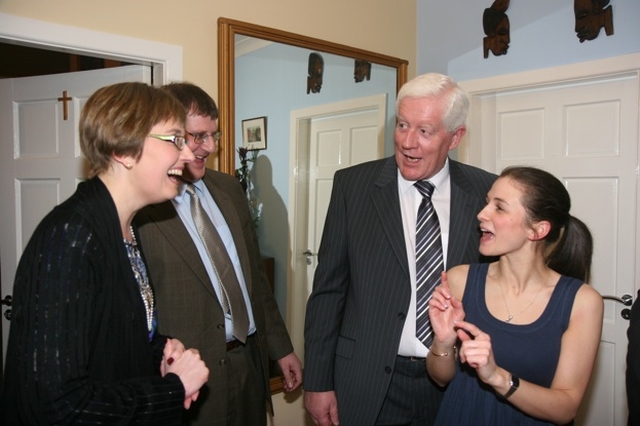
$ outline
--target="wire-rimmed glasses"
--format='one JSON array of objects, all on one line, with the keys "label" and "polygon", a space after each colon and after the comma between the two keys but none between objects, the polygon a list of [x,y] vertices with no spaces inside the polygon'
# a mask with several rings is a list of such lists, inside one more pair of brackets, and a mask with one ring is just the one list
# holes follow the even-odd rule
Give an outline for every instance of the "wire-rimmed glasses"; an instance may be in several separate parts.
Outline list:
[{"label": "wire-rimmed glasses", "polygon": [[147,136],[167,142],[173,143],[179,150],[182,150],[186,144],[186,139],[184,136],[176,135],[166,135],[154,134],[150,134]]},{"label": "wire-rimmed glasses", "polygon": [[212,138],[213,142],[216,143],[220,140],[222,134],[221,130],[209,133],[199,133],[195,134],[190,132],[185,132],[192,137],[193,141],[196,145],[201,145],[206,142],[210,138]]}]

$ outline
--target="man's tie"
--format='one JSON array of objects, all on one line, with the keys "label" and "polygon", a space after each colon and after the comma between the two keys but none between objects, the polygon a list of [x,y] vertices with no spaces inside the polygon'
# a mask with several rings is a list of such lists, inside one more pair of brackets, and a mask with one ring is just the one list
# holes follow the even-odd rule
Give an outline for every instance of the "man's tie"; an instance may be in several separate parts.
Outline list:
[{"label": "man's tie", "polygon": [[416,229],[416,312],[416,336],[427,348],[431,347],[433,335],[428,312],[428,304],[435,286],[441,281],[441,273],[444,268],[443,253],[439,221],[431,199],[435,187],[426,180],[416,182],[415,185],[423,198],[418,210]]},{"label": "man's tie", "polygon": [[221,304],[225,313],[230,312],[233,329],[233,336],[238,340],[244,343],[246,340],[249,324],[247,309],[239,283],[231,260],[219,234],[204,209],[193,185],[188,183],[186,191],[191,197],[191,211],[196,228],[205,248],[221,286]]}]

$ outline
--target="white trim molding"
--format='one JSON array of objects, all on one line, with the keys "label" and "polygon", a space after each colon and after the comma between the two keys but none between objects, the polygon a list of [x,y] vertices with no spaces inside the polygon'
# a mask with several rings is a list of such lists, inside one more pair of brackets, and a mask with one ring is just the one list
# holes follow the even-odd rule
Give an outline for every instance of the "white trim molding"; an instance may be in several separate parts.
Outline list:
[{"label": "white trim molding", "polygon": [[69,51],[76,53],[102,57],[153,66],[155,84],[162,84],[166,82],[182,80],[183,72],[183,50],[182,46],[163,43],[75,27],[68,26],[6,14],[0,12],[0,41],[29,45],[33,47],[54,50]]},{"label": "white trim molding", "polygon": [[533,70],[473,80],[459,81],[460,86],[467,91],[470,98],[470,107],[467,126],[468,132],[458,149],[458,160],[472,165],[485,165],[494,164],[495,152],[483,151],[481,144],[469,144],[470,132],[482,132],[482,118],[494,113],[491,108],[492,104],[491,99],[500,93],[512,90],[523,90],[566,82],[573,82],[597,78],[601,76],[631,73],[640,73],[640,53],[630,54],[542,69]]}]

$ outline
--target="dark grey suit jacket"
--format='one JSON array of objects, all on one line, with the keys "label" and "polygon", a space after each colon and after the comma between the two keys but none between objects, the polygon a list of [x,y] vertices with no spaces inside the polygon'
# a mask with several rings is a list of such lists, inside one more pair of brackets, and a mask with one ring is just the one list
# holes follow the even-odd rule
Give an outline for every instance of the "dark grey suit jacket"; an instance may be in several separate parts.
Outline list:
[{"label": "dark grey suit jacket", "polygon": [[[226,340],[223,312],[219,302],[195,245],[170,201],[157,205],[149,206],[139,212],[136,218],[140,240],[155,293],[160,330],[165,334],[179,339],[188,347],[197,348],[210,371],[210,376],[197,401],[185,414],[194,424],[226,425],[227,407],[227,394]],[[208,169],[203,179],[207,188],[222,212],[233,236],[247,284],[257,330],[256,336],[259,343],[264,379],[262,384],[269,404],[270,398],[268,358],[276,360],[293,352],[293,347],[266,277],[253,222],[250,216],[247,201],[237,179],[232,176]],[[245,407],[249,410],[265,409],[264,407]]]},{"label": "dark grey suit jacket", "polygon": [[627,426],[636,426],[640,425],[640,407],[638,403],[640,400],[640,300],[640,291],[639,291],[631,309],[631,313],[628,330],[627,331],[628,341],[626,379],[626,385],[628,406],[629,412]]},{"label": "dark grey suit jacket", "polygon": [[[313,291],[308,301],[305,328],[305,391],[336,391],[341,426],[373,425],[381,407],[393,373],[400,340],[410,302],[411,287],[397,183],[397,168],[394,156],[341,170],[336,173],[319,252],[319,263],[315,273]],[[479,261],[479,238],[477,214],[485,204],[486,195],[496,176],[480,169],[450,160],[451,200],[450,232],[446,267]]]}]

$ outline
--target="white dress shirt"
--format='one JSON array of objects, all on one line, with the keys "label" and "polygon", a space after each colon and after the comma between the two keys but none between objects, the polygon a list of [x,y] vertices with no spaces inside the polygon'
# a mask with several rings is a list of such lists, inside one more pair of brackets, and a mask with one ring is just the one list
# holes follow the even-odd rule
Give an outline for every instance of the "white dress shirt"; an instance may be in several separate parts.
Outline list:
[{"label": "white dress shirt", "polygon": [[[428,350],[416,336],[416,258],[415,253],[416,225],[418,209],[422,200],[422,196],[414,185],[415,181],[408,181],[404,179],[398,169],[398,187],[404,234],[410,275],[411,291],[411,300],[400,342],[398,354],[402,356],[427,357]],[[435,188],[431,198],[439,220],[441,232],[444,265],[446,265],[449,234],[450,204],[451,197],[450,184],[449,163],[447,158],[444,166],[438,173],[428,180]]]},{"label": "white dress shirt", "polygon": [[[255,324],[252,312],[251,305],[242,269],[236,247],[229,227],[222,213],[202,180],[198,180],[194,185],[203,207],[216,228],[226,248],[235,270],[237,278],[241,288],[247,308],[249,319],[249,330],[247,336],[255,332]],[[221,287],[212,263],[209,259],[206,249],[200,238],[194,223],[190,208],[191,198],[187,192],[184,184],[179,193],[172,201],[175,208],[197,249],[218,298],[220,301]],[[231,317],[228,312],[225,316],[226,341],[233,341]],[[181,285],[178,281],[175,285]]]}]

